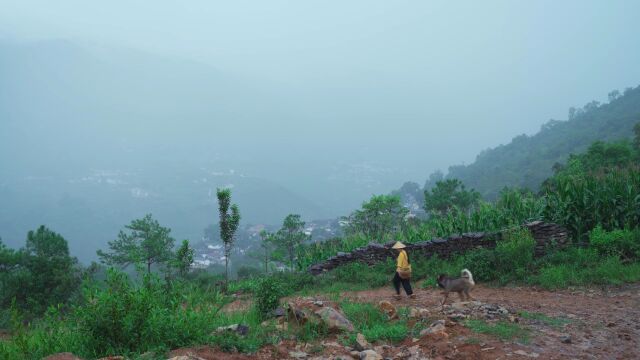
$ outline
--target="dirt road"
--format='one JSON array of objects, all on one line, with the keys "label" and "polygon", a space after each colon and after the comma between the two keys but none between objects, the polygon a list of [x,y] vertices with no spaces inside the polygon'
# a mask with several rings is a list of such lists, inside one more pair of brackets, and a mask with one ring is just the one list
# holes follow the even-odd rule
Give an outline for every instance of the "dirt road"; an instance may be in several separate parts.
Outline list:
[{"label": "dirt road", "polygon": [[[496,304],[509,310],[511,321],[527,331],[527,340],[517,339],[500,339],[494,336],[475,332],[462,321],[451,321],[439,305],[442,295],[436,289],[418,290],[416,299],[393,300],[390,288],[341,293],[341,297],[361,302],[377,303],[387,299],[399,307],[415,307],[429,309],[429,319],[447,319],[446,336],[413,338],[391,346],[378,344],[377,350],[384,358],[409,359],[428,358],[441,359],[640,359],[640,283],[630,285],[574,290],[549,291],[526,287],[510,287],[494,288],[478,285],[472,294],[477,301],[486,304]],[[340,346],[334,339],[325,339],[318,344],[297,344],[291,341],[268,347],[253,355],[223,354],[208,347],[177,350],[174,354],[193,354],[205,359],[232,358],[276,359],[289,357],[290,351],[303,352],[311,347],[322,350],[309,354],[309,358],[324,359],[350,359],[350,349]],[[240,301],[236,306],[243,307],[248,303]],[[459,300],[450,297],[451,302]]]}]

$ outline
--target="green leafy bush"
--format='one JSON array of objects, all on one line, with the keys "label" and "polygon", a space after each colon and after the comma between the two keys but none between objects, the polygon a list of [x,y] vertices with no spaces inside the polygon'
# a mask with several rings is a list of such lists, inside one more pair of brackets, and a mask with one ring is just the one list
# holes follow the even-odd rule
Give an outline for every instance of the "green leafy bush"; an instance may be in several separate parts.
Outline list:
[{"label": "green leafy bush", "polygon": [[284,284],[276,277],[264,277],[258,281],[255,297],[255,304],[257,313],[263,318],[266,318],[272,311],[278,307],[280,299],[284,293]]},{"label": "green leafy bush", "polygon": [[640,259],[640,230],[636,228],[633,230],[623,229],[618,229],[610,231],[606,231],[600,226],[598,226],[590,232],[589,236],[590,242],[590,246],[597,250],[600,254],[608,256],[617,256],[623,260]]},{"label": "green leafy bush", "polygon": [[81,332],[91,340],[91,346],[98,354],[111,353],[136,352],[156,348],[171,348],[186,344],[196,339],[202,339],[209,333],[212,319],[222,305],[222,298],[214,292],[212,297],[197,296],[199,292],[192,286],[177,286],[167,289],[156,277],[149,275],[145,277],[144,286],[137,287],[131,284],[127,276],[120,272],[110,270],[107,277],[105,289],[93,288],[87,289],[85,295],[86,303],[75,311],[75,316]]},{"label": "green leafy bush", "polygon": [[494,251],[495,261],[495,270],[498,275],[498,280],[503,283],[514,280],[523,280],[528,276],[533,263],[535,242],[527,229],[520,229],[506,234],[506,240],[498,242]]},{"label": "green leafy bush", "polygon": [[467,252],[463,257],[463,267],[471,270],[475,281],[486,282],[495,280],[498,276],[498,272],[496,268],[496,254],[493,250],[481,248],[482,249],[477,249]]}]

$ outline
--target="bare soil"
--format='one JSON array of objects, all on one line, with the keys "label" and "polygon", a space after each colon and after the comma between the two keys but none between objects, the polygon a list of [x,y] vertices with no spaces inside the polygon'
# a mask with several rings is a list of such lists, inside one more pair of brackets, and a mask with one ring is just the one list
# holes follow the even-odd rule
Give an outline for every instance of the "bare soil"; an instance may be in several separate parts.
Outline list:
[{"label": "bare soil", "polygon": [[[519,316],[516,320],[519,326],[529,330],[529,339],[525,343],[517,339],[501,340],[489,335],[475,333],[462,323],[447,320],[446,336],[423,336],[419,338],[408,338],[399,344],[374,344],[379,354],[389,358],[407,358],[408,350],[420,350],[420,358],[446,359],[640,359],[640,283],[626,285],[597,288],[550,291],[527,287],[507,287],[495,288],[477,285],[472,294],[475,299],[484,303],[499,304],[513,313],[526,312],[535,316]],[[209,347],[193,348],[175,350],[172,355],[193,355],[205,359],[278,359],[289,358],[289,351],[303,351],[309,353],[310,358],[323,359],[350,358],[350,351],[339,344],[334,337],[321,340],[318,344],[297,344],[289,340],[275,346],[265,347],[255,354],[248,355],[224,353]],[[377,303],[382,300],[390,301],[399,307],[408,306],[428,308],[432,319],[447,319],[440,305],[442,298],[440,291],[434,289],[416,290],[417,298],[394,300],[390,288],[372,290],[341,293],[342,297],[361,302]],[[229,305],[228,310],[244,309],[250,304],[245,299]],[[459,301],[454,297],[450,297],[449,302]],[[545,318],[539,319],[540,314],[544,314]]]}]

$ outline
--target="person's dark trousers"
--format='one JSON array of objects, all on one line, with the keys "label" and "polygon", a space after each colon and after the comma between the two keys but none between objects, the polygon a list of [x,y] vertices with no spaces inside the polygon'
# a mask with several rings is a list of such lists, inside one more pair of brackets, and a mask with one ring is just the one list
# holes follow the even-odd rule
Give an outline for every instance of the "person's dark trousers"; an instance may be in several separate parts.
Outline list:
[{"label": "person's dark trousers", "polygon": [[400,295],[400,285],[401,283],[407,295],[412,295],[413,293],[410,282],[410,279],[402,279],[396,271],[394,278],[393,279],[393,284],[397,294]]}]

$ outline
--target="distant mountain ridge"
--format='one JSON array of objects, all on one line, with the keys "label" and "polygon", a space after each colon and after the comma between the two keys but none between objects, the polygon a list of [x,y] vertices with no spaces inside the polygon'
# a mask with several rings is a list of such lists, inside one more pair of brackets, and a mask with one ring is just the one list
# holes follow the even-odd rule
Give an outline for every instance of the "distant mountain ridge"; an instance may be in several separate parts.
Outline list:
[{"label": "distant mountain ridge", "polygon": [[629,138],[633,135],[632,128],[640,119],[640,86],[633,88],[627,88],[622,94],[615,90],[609,94],[609,103],[601,104],[592,101],[580,109],[570,108],[570,119],[563,121],[551,120],[543,125],[538,133],[532,136],[522,135],[517,136],[508,144],[485,150],[479,154],[474,163],[467,165],[457,165],[449,167],[446,178],[456,178],[462,180],[464,184],[479,191],[485,199],[494,199],[504,187],[516,187],[537,190],[544,180],[552,174],[553,164],[564,162],[570,154],[583,152],[593,141],[615,141]]}]

